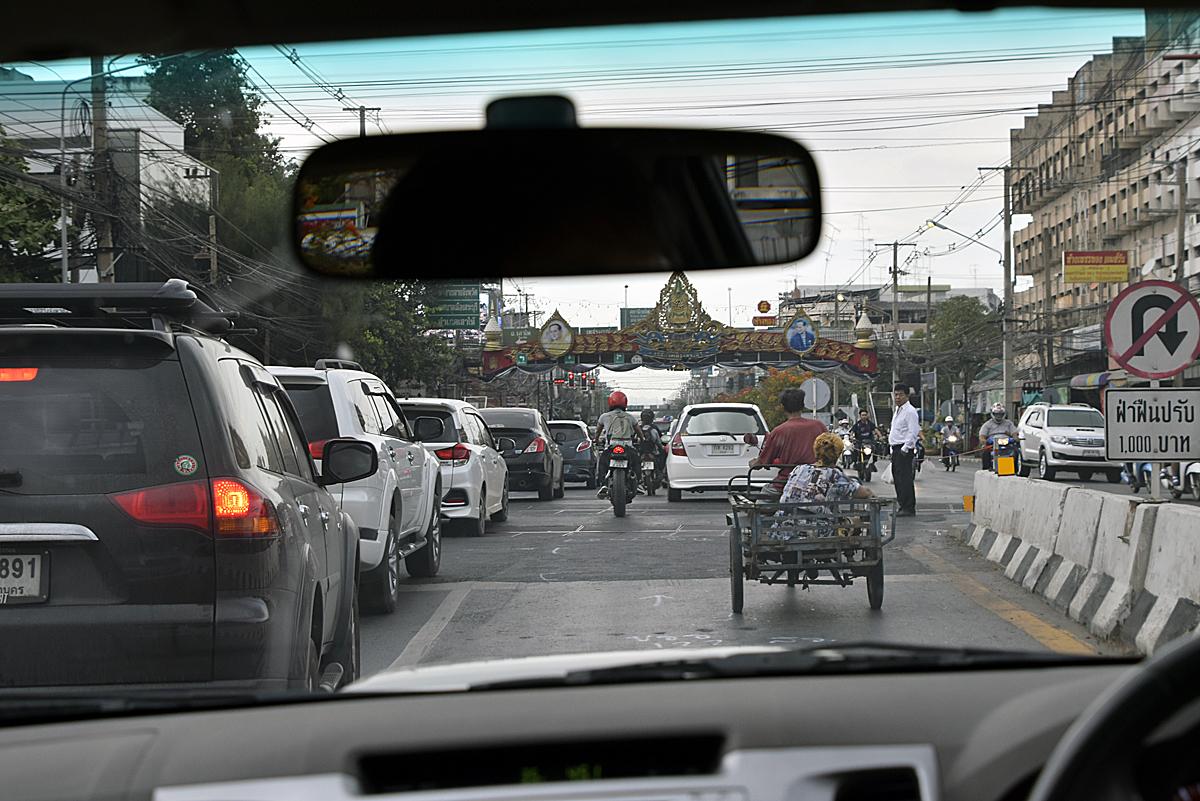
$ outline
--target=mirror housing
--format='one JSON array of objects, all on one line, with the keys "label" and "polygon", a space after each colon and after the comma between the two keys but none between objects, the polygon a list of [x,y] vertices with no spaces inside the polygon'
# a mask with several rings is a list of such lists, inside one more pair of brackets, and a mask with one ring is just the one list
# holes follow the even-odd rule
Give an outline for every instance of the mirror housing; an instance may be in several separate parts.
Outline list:
[{"label": "mirror housing", "polygon": [[373,475],[378,471],[379,457],[373,445],[363,441],[347,438],[341,438],[326,441],[322,457],[322,472],[318,482],[323,486],[353,482]]},{"label": "mirror housing", "polygon": [[743,441],[745,445],[752,446],[757,446],[759,443],[758,436],[753,433],[746,433],[743,437]]},{"label": "mirror housing", "polygon": [[436,441],[445,434],[445,423],[441,418],[429,416],[419,416],[412,422],[414,439],[419,442]]},{"label": "mirror housing", "polygon": [[[293,243],[300,261],[313,271],[329,276],[392,279],[412,275],[414,268],[445,279],[514,276],[709,269],[787,263],[809,255],[819,243],[821,212],[819,177],[811,154],[791,139],[760,133],[670,129],[581,128],[561,126],[408,134],[345,139],[322,146],[305,161],[295,182]],[[446,209],[465,209],[473,215],[447,214]],[[464,207],[464,187],[470,187],[469,202]]]},{"label": "mirror housing", "polygon": [[496,445],[497,449],[502,451],[507,450],[516,450],[517,445],[514,439],[507,437],[501,437],[496,440]]}]

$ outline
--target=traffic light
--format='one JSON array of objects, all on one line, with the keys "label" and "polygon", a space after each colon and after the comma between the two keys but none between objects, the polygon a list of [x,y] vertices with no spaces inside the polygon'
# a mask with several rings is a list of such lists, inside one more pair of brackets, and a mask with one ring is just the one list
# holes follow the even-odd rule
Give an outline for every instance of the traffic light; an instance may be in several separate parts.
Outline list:
[{"label": "traffic light", "polygon": [[574,389],[576,385],[576,378],[574,372],[569,372],[567,378],[567,384],[568,388]]}]

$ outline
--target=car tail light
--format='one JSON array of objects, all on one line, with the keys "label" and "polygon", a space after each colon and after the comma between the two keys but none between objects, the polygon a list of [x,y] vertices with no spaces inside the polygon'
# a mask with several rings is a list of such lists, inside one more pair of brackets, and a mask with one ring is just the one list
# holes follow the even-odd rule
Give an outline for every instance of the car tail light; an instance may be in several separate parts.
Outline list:
[{"label": "car tail light", "polygon": [[442,461],[451,462],[456,466],[460,466],[466,464],[469,460],[472,452],[464,444],[460,443],[447,448],[438,449],[435,452],[436,457]]},{"label": "car tail light", "polygon": [[21,368],[0,368],[0,382],[26,382],[33,381],[36,377],[38,373],[38,368],[34,367],[23,367]]},{"label": "car tail light", "polygon": [[280,533],[277,517],[272,503],[255,489],[238,480],[230,478],[212,479],[213,508],[217,535],[231,537],[270,537]]},{"label": "car tail light", "polygon": [[532,454],[541,453],[546,450],[546,440],[541,437],[535,437],[522,452],[525,454]]},{"label": "car tail light", "polygon": [[687,452],[681,434],[676,434],[670,443],[671,455],[687,457]]},{"label": "car tail light", "polygon": [[612,447],[611,452],[614,455],[625,455],[625,450],[624,446],[620,445],[616,445]]},{"label": "car tail light", "polygon": [[586,439],[581,441],[577,447],[577,452],[584,452],[591,449],[591,441]]},{"label": "car tail light", "polygon": [[315,460],[319,460],[323,459],[323,451],[328,440],[320,440],[318,441],[308,443],[308,449],[311,457]]},{"label": "car tail light", "polygon": [[209,530],[210,516],[208,482],[203,480],[159,486],[115,494],[110,497],[125,513],[138,522],[151,525],[179,526]]}]

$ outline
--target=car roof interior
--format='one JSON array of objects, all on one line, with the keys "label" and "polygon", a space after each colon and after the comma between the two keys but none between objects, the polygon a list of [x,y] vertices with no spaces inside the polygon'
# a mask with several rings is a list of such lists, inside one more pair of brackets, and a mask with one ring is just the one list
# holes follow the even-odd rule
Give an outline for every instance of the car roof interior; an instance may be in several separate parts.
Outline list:
[{"label": "car roof interior", "polygon": [[[312,0],[209,0],[203,3],[180,0],[117,0],[104,4],[72,0],[58,2],[51,22],[40,4],[8,3],[4,11],[9,33],[0,41],[0,61],[57,59],[74,56],[145,52],[174,52],[236,46],[580,26],[839,13],[950,9],[981,11],[1032,3],[908,0],[902,3],[874,0],[831,3],[806,0],[744,0],[734,3],[711,0],[610,0],[604,3],[563,3],[556,0],[476,0],[456,4],[378,3],[353,14],[332,13],[329,3]],[[1182,2],[1127,3],[1104,0],[1081,2],[1057,0],[1035,4],[1047,7],[1188,7]]]}]

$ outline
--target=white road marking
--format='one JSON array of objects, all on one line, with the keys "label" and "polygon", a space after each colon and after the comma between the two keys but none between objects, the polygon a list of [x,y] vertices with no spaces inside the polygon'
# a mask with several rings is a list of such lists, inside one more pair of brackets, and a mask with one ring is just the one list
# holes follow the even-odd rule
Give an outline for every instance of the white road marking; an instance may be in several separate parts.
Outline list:
[{"label": "white road marking", "polygon": [[661,594],[656,594],[654,595],[641,598],[638,600],[648,600],[652,599],[655,601],[654,606],[658,607],[662,605],[664,599],[673,599],[672,596]]},{"label": "white road marking", "polygon": [[408,643],[398,657],[394,660],[389,669],[415,666],[425,656],[456,613],[474,585],[468,584],[453,588],[428,620]]}]

